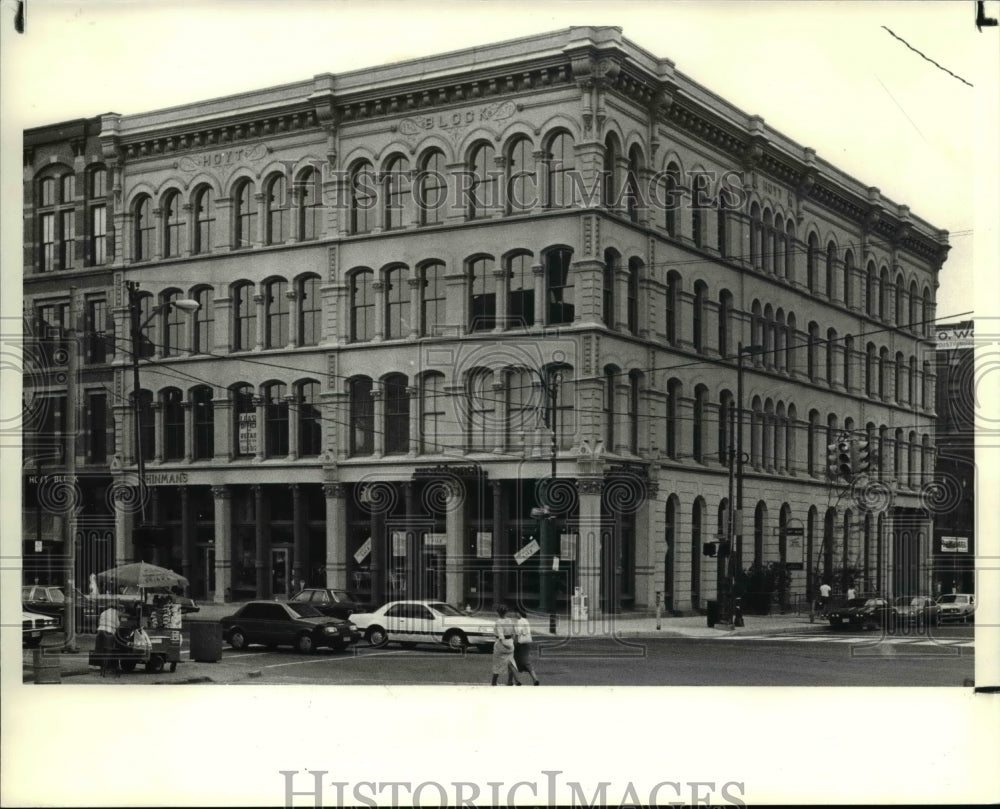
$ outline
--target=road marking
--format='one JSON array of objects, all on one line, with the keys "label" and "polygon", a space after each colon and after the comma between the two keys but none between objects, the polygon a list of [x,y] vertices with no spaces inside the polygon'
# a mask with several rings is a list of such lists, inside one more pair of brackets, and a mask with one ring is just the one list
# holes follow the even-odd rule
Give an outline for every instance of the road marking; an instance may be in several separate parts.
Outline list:
[{"label": "road marking", "polygon": [[393,651],[389,652],[378,652],[361,656],[361,655],[346,654],[342,656],[337,657],[315,658],[307,660],[296,661],[262,666],[261,669],[268,669],[325,662],[340,662],[353,659],[386,656],[397,656],[406,654],[406,651]]},{"label": "road marking", "polygon": [[957,638],[940,638],[936,639],[876,636],[864,636],[832,637],[824,635],[738,635],[722,637],[723,640],[740,640],[805,643],[810,642],[868,645],[883,644],[909,646],[934,646],[970,648],[975,646],[974,641]]}]

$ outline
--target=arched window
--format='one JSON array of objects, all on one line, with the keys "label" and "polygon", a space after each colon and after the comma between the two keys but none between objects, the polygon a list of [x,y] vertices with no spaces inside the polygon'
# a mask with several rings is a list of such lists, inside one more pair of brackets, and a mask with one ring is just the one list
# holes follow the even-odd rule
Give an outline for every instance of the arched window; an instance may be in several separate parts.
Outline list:
[{"label": "arched window", "polygon": [[470,374],[469,381],[469,446],[471,451],[491,451],[494,447],[495,439],[494,434],[496,403],[496,395],[493,389],[493,372],[487,369],[480,369]]},{"label": "arched window", "polygon": [[865,301],[866,313],[870,316],[874,316],[877,311],[877,300],[878,288],[877,271],[874,262],[870,261],[867,266],[865,294]]},{"label": "arched window", "polygon": [[794,224],[791,216],[786,223],[786,231],[784,245],[785,250],[784,273],[784,279],[795,279],[795,266],[796,260],[795,239]]},{"label": "arched window", "polygon": [[349,383],[350,433],[350,455],[355,456],[371,455],[374,451],[374,404],[372,396],[372,380],[366,376],[352,379]]},{"label": "arched window", "polygon": [[195,460],[211,459],[214,455],[214,430],[213,393],[210,386],[197,386],[192,392],[192,399],[194,439],[193,456]]},{"label": "arched window", "polygon": [[781,275],[784,264],[784,258],[786,247],[784,235],[784,220],[777,212],[774,219],[773,242],[773,250],[771,270],[775,276]]},{"label": "arched window", "polygon": [[934,317],[933,311],[934,307],[932,294],[930,288],[925,286],[922,297],[922,302],[921,317],[922,323],[920,327],[915,329],[920,332],[926,337],[930,336],[934,325],[933,321]]},{"label": "arched window", "polygon": [[527,253],[518,253],[507,258],[507,273],[509,281],[507,308],[508,325],[512,327],[525,327],[534,325],[534,278],[532,268],[532,256]]},{"label": "arched window", "polygon": [[185,246],[185,219],[181,204],[181,197],[179,192],[173,191],[165,195],[162,204],[162,212],[164,227],[164,248],[163,253],[164,257],[176,257],[181,255]]},{"label": "arched window", "polygon": [[399,339],[408,336],[410,332],[410,310],[411,300],[408,279],[408,269],[402,265],[388,269],[385,274],[386,312],[385,335],[386,339]]},{"label": "arched window", "polygon": [[434,149],[424,155],[416,181],[417,193],[419,202],[420,220],[420,225],[430,225],[443,222],[445,217],[447,201],[447,180],[445,172],[445,156],[440,150]]},{"label": "arched window", "polygon": [[694,460],[700,463],[705,463],[705,426],[708,389],[703,385],[698,385],[695,389],[692,438],[692,449]]},{"label": "arched window", "polygon": [[152,213],[151,199],[144,195],[135,204],[134,227],[135,236],[134,257],[136,261],[150,260],[153,256],[153,236],[155,232],[155,223]]},{"label": "arched window", "polygon": [[843,267],[843,298],[845,307],[851,307],[854,301],[853,290],[853,253],[849,250],[845,252]]},{"label": "arched window", "polygon": [[717,243],[720,256],[724,258],[729,257],[728,233],[729,231],[729,212],[724,195],[720,192],[718,199],[716,200],[717,218]]},{"label": "arched window", "polygon": [[640,326],[639,321],[639,283],[642,263],[639,259],[631,258],[629,264],[627,287],[627,323],[630,334],[638,335]]},{"label": "arched window", "polygon": [[576,434],[575,403],[575,389],[574,372],[572,367],[567,365],[552,365],[545,368],[546,383],[550,389],[555,391],[556,400],[555,421],[554,427],[557,437],[558,448],[562,450],[568,450],[572,448]]},{"label": "arched window", "polygon": [[444,375],[439,373],[429,373],[423,377],[423,383],[421,387],[421,451],[425,454],[436,454],[443,451],[443,437],[445,409]]},{"label": "arched window", "polygon": [[390,161],[387,165],[385,175],[385,193],[384,197],[386,202],[384,215],[385,229],[390,230],[408,227],[413,221],[413,200],[409,161],[404,156],[399,156]]},{"label": "arched window", "polygon": [[299,410],[298,419],[298,441],[297,452],[300,457],[314,457],[320,455],[322,451],[322,419],[320,407],[320,383],[314,380],[304,380],[297,384],[296,399]]},{"label": "arched window", "polygon": [[667,386],[666,441],[666,453],[669,458],[677,460],[678,456],[678,417],[680,402],[680,398],[682,394],[682,383],[677,379],[669,379]]},{"label": "arched window", "polygon": [[257,451],[257,415],[253,388],[249,384],[241,383],[230,387],[230,398],[232,403],[233,421],[233,443],[235,455],[243,457],[255,455]]},{"label": "arched window", "polygon": [[702,557],[705,502],[703,498],[699,496],[695,500],[692,507],[691,536],[691,557],[692,561],[691,574],[691,604],[693,609],[701,609],[701,561]]},{"label": "arched window", "polygon": [[383,380],[385,411],[385,454],[406,454],[409,450],[409,395],[407,387],[407,376],[400,374],[391,374]]},{"label": "arched window", "polygon": [[351,234],[360,234],[369,233],[374,225],[375,215],[375,207],[377,201],[375,177],[371,164],[367,161],[360,161],[355,165],[351,174],[350,186],[351,190],[350,228]]},{"label": "arched window", "polygon": [[895,300],[894,323],[897,327],[903,327],[905,324],[905,320],[907,308],[905,298],[905,283],[901,273],[897,275],[895,285]]},{"label": "arched window", "polygon": [[296,235],[299,241],[309,241],[318,238],[322,230],[322,193],[320,173],[315,169],[310,167],[302,171],[296,181]]},{"label": "arched window", "polygon": [[440,262],[432,262],[423,266],[420,271],[421,287],[421,335],[426,336],[433,336],[439,326],[444,325],[446,321],[445,280],[445,265]]},{"label": "arched window", "polygon": [[163,356],[172,356],[182,353],[187,350],[186,330],[186,315],[179,307],[170,304],[180,299],[181,295],[180,291],[169,291],[163,293],[161,297],[161,303],[164,307],[162,316],[163,322],[163,344],[161,348]]},{"label": "arched window", "polygon": [[374,336],[375,292],[373,288],[374,276],[371,270],[363,269],[355,272],[350,276],[351,294],[351,324],[350,339],[354,342],[362,342],[372,340]]},{"label": "arched window", "polygon": [[212,188],[205,186],[195,193],[193,206],[195,223],[194,244],[194,252],[198,254],[211,252],[213,247],[215,215],[214,202]]},{"label": "arched window", "polygon": [[800,352],[797,350],[801,345],[798,340],[798,333],[796,327],[796,319],[794,314],[790,312],[787,317],[787,322],[784,335],[786,348],[784,366],[789,373],[797,373],[800,366]]},{"label": "arched window", "polygon": [[825,272],[825,293],[828,299],[832,301],[835,297],[835,284],[836,252],[836,245],[832,241],[827,244]]},{"label": "arched window", "polygon": [[616,437],[616,412],[615,403],[618,369],[614,366],[609,365],[604,368],[604,408],[605,444],[607,451],[614,453],[616,449],[615,443]]},{"label": "arched window", "polygon": [[638,222],[638,217],[641,200],[639,193],[639,176],[642,166],[641,152],[637,146],[633,145],[629,150],[628,157],[628,163],[624,191],[626,198],[627,214],[632,222]]},{"label": "arched window", "polygon": [[214,346],[214,325],[213,298],[214,290],[210,287],[201,287],[194,292],[192,298],[199,303],[199,308],[194,314],[194,342],[192,348],[193,352],[199,354],[211,354]]},{"label": "arched window", "polygon": [[233,290],[233,316],[234,320],[233,343],[233,351],[250,350],[254,348],[256,341],[256,305],[254,299],[254,285],[246,282],[235,286]]},{"label": "arched window", "polygon": [[88,191],[86,208],[87,226],[88,230],[86,263],[90,266],[99,266],[105,264],[108,258],[107,243],[107,199],[108,195],[107,172],[103,167],[96,167],[90,171],[87,185]]},{"label": "arched window", "polygon": [[163,457],[166,461],[183,459],[185,452],[185,431],[183,399],[183,392],[176,388],[168,388],[163,391],[161,399],[163,410]]},{"label": "arched window", "polygon": [[856,385],[855,381],[856,375],[854,371],[854,364],[857,360],[854,348],[854,338],[850,335],[845,335],[844,342],[844,361],[843,366],[844,374],[843,383],[846,390],[851,391],[855,389]]},{"label": "arched window", "polygon": [[867,396],[871,397],[875,395],[877,388],[877,368],[876,370],[877,359],[876,348],[874,343],[869,342],[866,347],[865,364],[865,392]]},{"label": "arched window", "polygon": [[763,464],[763,453],[762,449],[763,439],[763,413],[761,399],[755,395],[751,403],[750,422],[750,448],[749,459],[752,466],[756,469],[760,469]]},{"label": "arched window", "polygon": [[809,412],[809,420],[807,438],[807,461],[806,472],[811,476],[817,476],[817,468],[816,461],[819,444],[820,427],[818,411],[814,409]]},{"label": "arched window", "polygon": [[572,137],[569,133],[562,131],[554,135],[549,143],[547,156],[548,160],[547,172],[548,188],[547,206],[551,208],[568,207],[573,203],[574,197],[572,178],[576,163],[574,145]]},{"label": "arched window", "polygon": [[234,249],[251,247],[256,239],[257,210],[254,198],[254,184],[247,179],[238,184],[233,194],[234,202],[234,238],[233,245]]},{"label": "arched window", "polygon": [[298,345],[302,346],[317,345],[320,340],[322,331],[320,290],[321,280],[316,274],[299,278],[296,284],[296,295],[298,310]]},{"label": "arched window", "polygon": [[139,447],[136,454],[141,455],[144,461],[150,461],[155,455],[155,422],[153,406],[153,396],[151,391],[143,389],[138,392],[139,434]]},{"label": "arched window", "polygon": [[817,276],[817,268],[819,247],[817,234],[810,232],[807,243],[807,284],[810,292],[817,292],[818,281]]},{"label": "arched window", "polygon": [[814,320],[808,324],[807,365],[807,376],[810,382],[816,382],[817,378],[817,371],[818,365],[817,358],[819,339],[819,326]]},{"label": "arched window", "polygon": [[918,332],[919,328],[918,324],[921,318],[920,309],[921,311],[921,301],[918,292],[916,281],[911,281],[909,288],[909,313],[908,322],[906,325],[909,330],[914,332]]},{"label": "arched window", "polygon": [[639,455],[640,413],[640,390],[642,374],[636,370],[629,373],[629,407],[628,411],[629,423],[629,451],[635,455]]},{"label": "arched window", "polygon": [[695,175],[692,190],[692,203],[691,207],[692,225],[692,239],[696,247],[704,247],[706,243],[706,220],[705,209],[708,203],[708,178],[703,174],[699,173]]},{"label": "arched window", "polygon": [[537,415],[542,404],[541,400],[537,394],[537,378],[534,373],[525,368],[512,368],[506,374],[506,403],[507,407],[506,422],[506,447],[512,451],[523,450],[526,436],[530,435],[537,423]]},{"label": "arched window", "polygon": [[269,349],[285,347],[288,341],[289,309],[289,302],[287,296],[287,285],[284,279],[274,279],[264,285],[265,324],[264,346]]},{"label": "arched window", "polygon": [[573,279],[571,271],[572,250],[565,248],[557,248],[547,252],[544,257],[545,275],[547,287],[547,325],[572,324],[575,317],[575,299]]},{"label": "arched window", "polygon": [[721,290],[719,297],[718,322],[718,347],[719,355],[724,358],[729,358],[732,352],[731,345],[732,320],[733,312],[733,294],[727,290]]},{"label": "arched window", "polygon": [[886,347],[882,347],[879,352],[878,369],[878,378],[877,393],[880,399],[884,401],[887,399],[887,378],[889,361],[888,350]]},{"label": "arched window", "polygon": [[607,249],[604,254],[604,263],[602,277],[602,308],[603,322],[608,329],[615,329],[615,288],[619,257],[615,250]]},{"label": "arched window", "polygon": [[902,464],[903,454],[905,450],[903,436],[904,434],[902,428],[897,428],[894,433],[893,454],[893,469],[896,480],[902,482],[904,478],[904,470]]},{"label": "arched window", "polygon": [[909,360],[908,388],[907,397],[908,404],[912,407],[916,407],[918,399],[917,398],[918,373],[917,368],[917,360],[915,356],[911,356]]},{"label": "arched window", "polygon": [[718,453],[719,463],[724,466],[729,466],[730,452],[736,449],[732,445],[735,414],[733,394],[728,390],[723,390],[720,394],[718,416]]},{"label": "arched window", "polygon": [[508,148],[506,202],[508,214],[516,214],[532,210],[537,200],[538,194],[535,159],[531,142],[528,138],[523,136],[514,138]]},{"label": "arched window", "polygon": [[697,281],[694,286],[694,297],[692,317],[692,337],[694,346],[696,351],[700,352],[704,350],[705,305],[707,294],[707,285],[701,281]]},{"label": "arched window", "polygon": [[288,204],[286,182],[284,174],[277,174],[269,178],[265,186],[265,208],[267,223],[265,238],[265,243],[269,245],[283,243],[288,235]]},{"label": "arched window", "polygon": [[495,148],[490,144],[484,143],[478,145],[472,153],[470,162],[471,182],[469,190],[469,206],[468,215],[471,219],[488,217],[497,209],[498,199],[498,174],[495,158]]},{"label": "arched window", "polygon": [[[831,328],[827,331],[826,354],[826,378],[827,384],[832,386],[836,379],[836,372],[835,368],[837,337],[837,333],[835,329]],[[850,361],[845,348],[845,370],[849,365]],[[848,381],[844,379],[845,387]]]},{"label": "arched window", "polygon": [[471,261],[469,265],[470,317],[469,332],[493,330],[496,325],[496,280],[493,275],[493,260],[487,256]]},{"label": "arched window", "polygon": [[887,267],[882,267],[879,278],[879,300],[878,315],[881,320],[886,321],[889,317],[889,292],[890,286],[889,273]]},{"label": "arched window", "polygon": [[617,181],[617,166],[620,150],[617,138],[613,133],[609,133],[605,140],[605,145],[603,158],[602,187],[602,200],[604,207],[610,210],[614,210],[618,201],[619,185]]},{"label": "arched window", "polygon": [[665,226],[668,236],[675,237],[679,235],[678,222],[678,211],[681,205],[680,180],[680,170],[676,163],[671,162],[667,167],[664,178],[665,184]]},{"label": "arched window", "polygon": [[279,382],[274,382],[264,385],[263,392],[265,411],[265,456],[270,458],[287,456],[289,452],[289,408],[286,396],[286,388],[284,384]]},{"label": "arched window", "polygon": [[679,313],[679,306],[681,290],[681,277],[677,271],[670,271],[667,275],[666,304],[666,340],[672,345],[677,343]]}]

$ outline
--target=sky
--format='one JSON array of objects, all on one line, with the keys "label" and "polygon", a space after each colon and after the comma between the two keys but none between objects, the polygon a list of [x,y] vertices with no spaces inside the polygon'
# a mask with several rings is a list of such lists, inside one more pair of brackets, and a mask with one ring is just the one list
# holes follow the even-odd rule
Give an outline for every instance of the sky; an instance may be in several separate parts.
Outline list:
[{"label": "sky", "polygon": [[[129,114],[200,100],[579,25],[618,25],[631,40],[747,113],[759,115],[782,133],[950,235],[952,249],[940,278],[938,317],[997,314],[998,28],[975,30],[973,0],[942,2],[539,2],[263,2],[172,2],[28,0],[25,35],[12,33],[13,2],[2,0],[0,78],[0,246],[4,282],[20,273],[21,133],[24,128],[112,111]],[[65,687],[32,704],[33,718],[47,708],[61,734],[105,716],[124,717],[119,733],[132,723],[148,748],[115,748],[120,780],[138,790],[139,802],[168,801],[176,765],[200,788],[199,803],[240,802],[259,788],[259,803],[281,801],[279,767],[353,766],[366,777],[393,776],[406,735],[381,734],[379,716],[403,718],[417,751],[446,751],[451,775],[489,771],[476,761],[498,763],[511,781],[526,768],[533,779],[545,767],[571,769],[583,762],[672,778],[744,779],[756,800],[799,795],[831,801],[850,798],[859,784],[865,798],[892,800],[959,799],[973,785],[961,779],[961,761],[925,744],[927,755],[872,769],[869,752],[845,770],[852,778],[829,780],[828,762],[803,744],[822,732],[845,750],[861,732],[888,738],[964,738],[970,706],[959,696],[923,695],[917,712],[911,694],[888,697],[852,690],[789,714],[787,697],[778,692],[726,695],[724,723],[717,689],[676,690],[668,697],[639,688],[610,702],[580,703],[569,689],[529,704],[551,744],[542,757],[527,758],[510,722],[523,714],[482,700],[453,707],[456,695],[423,692],[422,706],[442,706],[436,728],[416,725],[412,706],[366,690],[348,706],[339,695],[295,692],[292,700],[252,689],[192,697],[181,687],[143,699],[144,689],[117,691],[113,705],[86,711]],[[54,805],[87,795],[73,789],[94,773],[85,755],[60,758],[60,778],[45,782]],[[236,762],[226,757],[230,719],[253,711],[262,721]],[[1,284],[0,314],[19,321],[19,284]],[[18,752],[37,751],[39,761],[51,760],[53,738],[18,737]],[[621,762],[611,738],[641,744],[646,753],[638,760]],[[289,741],[296,754],[279,758],[262,739]],[[879,724],[887,702],[901,707],[891,726]],[[420,761],[426,773],[442,773],[440,756]],[[6,723],[4,746],[10,763],[12,725]],[[986,13],[1000,17],[1000,3],[989,0]],[[777,773],[753,768],[774,758]],[[923,784],[928,776],[948,792],[936,792]],[[3,686],[20,676],[6,665]],[[120,793],[105,791],[92,800],[107,802]],[[745,743],[753,728],[763,746]],[[734,726],[743,743],[727,743]]]}]

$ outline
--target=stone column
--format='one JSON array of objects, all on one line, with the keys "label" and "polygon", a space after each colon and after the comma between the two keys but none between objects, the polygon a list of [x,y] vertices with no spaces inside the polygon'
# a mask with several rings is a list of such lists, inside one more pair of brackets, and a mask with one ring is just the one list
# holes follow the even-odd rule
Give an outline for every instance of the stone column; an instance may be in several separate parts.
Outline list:
[{"label": "stone column", "polygon": [[256,598],[268,599],[272,598],[271,585],[271,568],[268,538],[266,532],[268,521],[265,513],[267,505],[264,496],[262,485],[253,485],[251,489],[255,502],[255,557],[256,579]]},{"label": "stone column", "polygon": [[255,395],[253,401],[256,412],[256,450],[255,457],[257,462],[263,461],[265,457],[266,435],[267,430],[266,421],[266,401],[263,396]]},{"label": "stone column", "polygon": [[298,459],[299,455],[299,435],[300,417],[301,397],[293,394],[289,394],[284,397],[284,401],[288,404],[288,445],[289,451],[287,457],[289,461],[294,461]]},{"label": "stone column", "polygon": [[652,607],[655,603],[656,584],[655,545],[657,536],[656,529],[658,505],[656,501],[658,483],[648,480],[644,499],[635,516],[635,535],[634,539],[635,555],[635,575],[634,590],[636,607]]},{"label": "stone column", "polygon": [[499,332],[504,331],[507,326],[509,313],[508,312],[506,288],[507,290],[507,270],[501,266],[493,270],[493,274],[495,285],[495,326],[494,331]]},{"label": "stone column", "polygon": [[376,275],[377,280],[373,281],[372,286],[375,300],[374,315],[374,331],[372,342],[378,342],[383,340],[385,336],[385,299],[386,285],[380,275]]},{"label": "stone column", "polygon": [[445,575],[445,600],[455,606],[462,604],[465,596],[463,579],[464,555],[464,538],[466,531],[465,504],[465,493],[455,484],[449,484],[446,508],[446,552]]},{"label": "stone column", "polygon": [[214,548],[215,588],[211,598],[215,604],[223,604],[231,588],[232,578],[231,558],[232,536],[231,492],[228,486],[213,486],[211,490],[214,498]]},{"label": "stone column", "polygon": [[296,289],[293,288],[286,291],[285,296],[288,301],[289,311],[289,332],[286,336],[286,347],[290,349],[297,348],[300,328],[300,313],[298,303],[299,295]]},{"label": "stone column", "polygon": [[150,448],[141,447],[144,457],[152,457],[155,462],[161,463],[163,459],[164,433],[164,409],[161,402],[154,400],[150,406],[153,412],[154,428],[154,447]]},{"label": "stone column", "polygon": [[253,299],[256,307],[256,336],[254,350],[259,351],[263,348],[264,342],[265,326],[265,296],[260,293],[253,295]]},{"label": "stone column", "polygon": [[208,347],[209,351],[218,354],[224,354],[229,352],[231,343],[232,298],[227,296],[214,298],[213,345]]},{"label": "stone column", "polygon": [[603,479],[599,477],[582,477],[577,479],[576,484],[579,497],[579,536],[577,554],[577,583],[583,595],[588,596],[589,610],[589,618],[594,619],[600,616],[601,549],[602,540],[601,497],[603,486]]},{"label": "stone column", "polygon": [[183,413],[184,427],[184,463],[191,463],[194,457],[194,411],[193,404],[190,400],[186,400],[181,403]]},{"label": "stone column", "polygon": [[406,566],[404,571],[406,579],[406,588],[404,597],[414,599],[427,597],[423,581],[424,563],[419,526],[415,526],[412,520],[416,517],[414,483],[408,479],[402,483],[405,514],[406,515],[405,534]]},{"label": "stone column", "polygon": [[305,521],[305,510],[302,485],[294,483],[289,486],[292,493],[293,531],[293,557],[291,569],[292,577],[291,592],[296,592],[299,580],[306,580],[307,535]]},{"label": "stone column", "polygon": [[330,483],[323,486],[326,508],[326,587],[342,589],[347,587],[347,549],[346,538],[347,534],[345,496],[345,486],[340,483]]},{"label": "stone column", "polygon": [[228,461],[232,459],[234,452],[233,442],[234,438],[234,430],[232,421],[234,409],[231,401],[226,395],[224,398],[212,401],[214,459],[222,461]]},{"label": "stone column", "polygon": [[497,603],[505,603],[507,595],[506,568],[506,561],[508,557],[504,520],[503,497],[503,485],[501,481],[495,480],[490,483],[493,500],[493,548],[492,567],[494,599]]},{"label": "stone column", "polygon": [[373,421],[374,425],[373,434],[373,455],[381,458],[384,454],[385,439],[384,432],[384,392],[381,388],[379,383],[376,382],[372,389],[371,394],[373,401]]},{"label": "stone column", "polygon": [[417,276],[418,271],[415,267],[410,269],[411,276],[406,280],[410,291],[410,328],[408,336],[409,340],[414,340],[420,335],[422,327],[421,318],[421,306],[422,286],[421,279]]},{"label": "stone column", "polygon": [[139,512],[139,501],[135,497],[143,497],[145,492],[139,491],[135,496],[137,478],[131,475],[117,477],[115,483],[119,495],[113,500],[115,528],[115,546],[113,550],[114,563],[116,567],[134,560],[134,546],[132,542],[132,535]]},{"label": "stone column", "polygon": [[545,298],[545,278],[544,274],[545,270],[544,265],[532,265],[532,270],[534,281],[534,324],[536,328],[540,328],[546,324]]},{"label": "stone column", "polygon": [[215,206],[213,232],[213,243],[209,248],[214,252],[221,252],[230,249],[232,241],[232,199],[228,197],[220,197],[213,202]]}]

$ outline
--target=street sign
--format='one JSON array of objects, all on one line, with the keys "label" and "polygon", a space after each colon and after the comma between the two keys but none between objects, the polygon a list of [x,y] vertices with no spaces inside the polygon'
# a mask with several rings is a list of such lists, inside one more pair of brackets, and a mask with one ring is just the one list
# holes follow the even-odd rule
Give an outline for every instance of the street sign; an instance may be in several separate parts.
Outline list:
[{"label": "street sign", "polygon": [[447,542],[447,535],[444,533],[433,533],[429,532],[425,534],[425,546],[446,546]]},{"label": "street sign", "polygon": [[514,555],[515,562],[520,565],[540,550],[540,546],[537,540],[533,539],[523,547]]},{"label": "street sign", "polygon": [[492,558],[492,543],[493,537],[492,532],[477,532],[476,538],[477,544],[477,558]]},{"label": "street sign", "polygon": [[967,553],[969,550],[969,537],[942,536],[940,543],[941,552],[946,553],[950,552],[961,553]]},{"label": "street sign", "polygon": [[255,454],[257,450],[257,424],[255,412],[239,413],[238,424],[238,441],[239,453],[245,455]]}]

